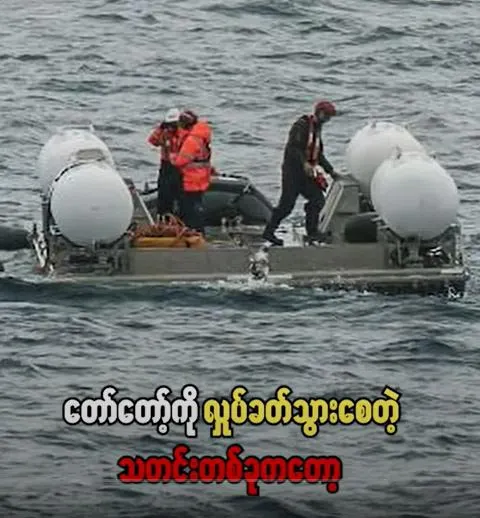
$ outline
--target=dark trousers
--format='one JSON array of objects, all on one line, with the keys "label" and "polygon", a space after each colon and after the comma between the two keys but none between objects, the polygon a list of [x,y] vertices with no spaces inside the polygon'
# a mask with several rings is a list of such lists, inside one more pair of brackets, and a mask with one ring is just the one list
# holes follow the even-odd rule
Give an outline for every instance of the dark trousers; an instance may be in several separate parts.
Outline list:
[{"label": "dark trousers", "polygon": [[160,168],[157,183],[157,215],[161,216],[170,213],[177,213],[176,206],[180,204],[182,193],[182,180],[178,169],[168,162],[162,162]]},{"label": "dark trousers", "polygon": [[306,176],[304,172],[282,167],[282,193],[278,205],[273,211],[271,219],[265,230],[268,233],[273,233],[277,228],[283,219],[287,217],[293,210],[298,196],[301,195],[308,201],[304,206],[306,218],[305,223],[306,231],[309,236],[314,236],[318,231],[319,215],[325,203],[325,198],[323,192],[313,179]]},{"label": "dark trousers", "polygon": [[204,221],[203,192],[184,192],[181,199],[181,218],[188,227],[199,232],[203,233],[205,232],[204,225]]}]

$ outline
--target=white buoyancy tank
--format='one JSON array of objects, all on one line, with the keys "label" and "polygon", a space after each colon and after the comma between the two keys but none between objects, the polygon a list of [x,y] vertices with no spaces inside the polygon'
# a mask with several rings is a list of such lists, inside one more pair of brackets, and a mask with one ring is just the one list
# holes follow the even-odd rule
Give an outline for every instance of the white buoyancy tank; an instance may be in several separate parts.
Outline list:
[{"label": "white buoyancy tank", "polygon": [[424,153],[416,152],[408,152],[395,155],[385,160],[375,172],[371,185],[371,199],[377,213],[393,231],[403,238],[415,237],[426,240],[435,238],[441,234],[456,220],[459,207],[459,197],[456,185],[452,178],[438,162]]},{"label": "white buoyancy tank", "polygon": [[47,141],[41,150],[39,155],[37,164],[42,193],[47,194],[52,182],[61,171],[72,161],[76,158],[81,159],[103,159],[114,168],[115,166],[113,158],[106,144],[91,130],[75,128],[65,128],[60,130]]},{"label": "white buoyancy tank", "polygon": [[61,233],[74,244],[86,247],[94,242],[101,244],[109,244],[120,238],[127,230],[132,220],[134,207],[130,191],[121,176],[107,162],[91,162],[89,163],[80,163],[68,169],[52,183],[50,195],[50,205],[52,215]]},{"label": "white buoyancy tank", "polygon": [[390,122],[379,121],[370,123],[358,130],[348,144],[346,152],[346,160],[348,171],[357,181],[363,193],[370,197],[370,184],[373,176],[376,170],[385,159],[392,155],[397,148],[403,151],[425,151],[421,143],[407,131],[404,127]]}]

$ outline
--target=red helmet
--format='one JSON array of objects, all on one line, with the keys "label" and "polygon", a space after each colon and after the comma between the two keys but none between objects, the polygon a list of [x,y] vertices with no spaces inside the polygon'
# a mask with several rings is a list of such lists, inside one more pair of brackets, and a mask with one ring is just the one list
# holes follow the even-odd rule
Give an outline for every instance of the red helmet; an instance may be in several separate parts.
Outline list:
[{"label": "red helmet", "polygon": [[336,114],[336,108],[331,102],[324,100],[317,102],[314,107],[314,112],[317,113],[321,111],[326,115],[329,117],[335,116]]}]

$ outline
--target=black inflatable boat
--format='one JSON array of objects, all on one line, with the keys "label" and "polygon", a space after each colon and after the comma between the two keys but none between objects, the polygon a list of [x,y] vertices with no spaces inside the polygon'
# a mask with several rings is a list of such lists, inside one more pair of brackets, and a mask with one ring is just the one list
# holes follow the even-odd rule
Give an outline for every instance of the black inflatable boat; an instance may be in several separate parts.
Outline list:
[{"label": "black inflatable boat", "polygon": [[[232,219],[238,216],[242,217],[242,223],[246,225],[264,225],[269,221],[273,208],[270,202],[250,181],[247,177],[232,175],[215,175],[204,198],[205,222],[207,226],[221,226],[223,218]],[[156,212],[157,186],[152,189],[147,189],[141,194],[150,213],[154,216]]]}]

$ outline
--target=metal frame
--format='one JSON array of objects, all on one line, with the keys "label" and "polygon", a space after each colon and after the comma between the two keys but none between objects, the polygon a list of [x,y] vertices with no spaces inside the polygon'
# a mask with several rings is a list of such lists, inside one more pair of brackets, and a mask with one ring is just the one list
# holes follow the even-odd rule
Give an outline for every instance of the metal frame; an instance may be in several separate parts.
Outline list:
[{"label": "metal frame", "polygon": [[[35,225],[32,235],[32,245],[38,266],[43,273],[79,282],[126,281],[138,281],[162,283],[179,282],[202,282],[216,280],[249,280],[276,283],[287,282],[298,285],[317,285],[325,288],[364,289],[392,292],[403,291],[433,293],[463,292],[469,276],[468,268],[464,264],[460,224],[453,225],[436,239],[426,243],[402,240],[378,217],[376,221],[378,242],[367,244],[351,244],[345,242],[343,235],[346,220],[360,212],[360,191],[355,181],[347,176],[331,184],[320,218],[319,231],[327,236],[326,244],[316,247],[304,247],[301,239],[293,237],[292,244],[282,248],[264,246],[261,236],[263,228],[245,227],[238,220],[229,228],[213,229],[216,238],[206,250],[182,249],[142,249],[132,248],[127,234],[109,246],[101,246],[94,243],[89,247],[77,247],[62,236],[49,213],[47,199],[42,203],[43,227],[40,232]],[[155,222],[131,179],[126,178],[134,203],[134,217],[132,225]]]}]

